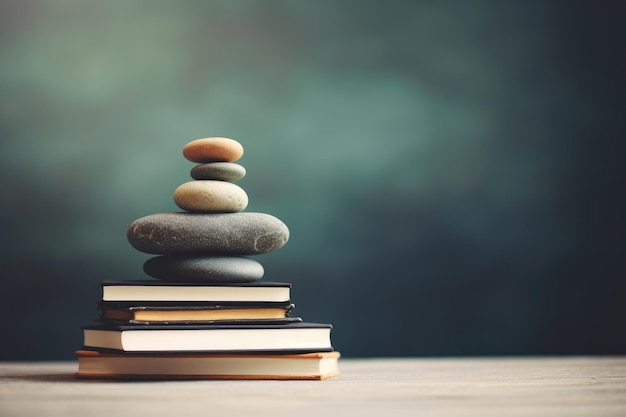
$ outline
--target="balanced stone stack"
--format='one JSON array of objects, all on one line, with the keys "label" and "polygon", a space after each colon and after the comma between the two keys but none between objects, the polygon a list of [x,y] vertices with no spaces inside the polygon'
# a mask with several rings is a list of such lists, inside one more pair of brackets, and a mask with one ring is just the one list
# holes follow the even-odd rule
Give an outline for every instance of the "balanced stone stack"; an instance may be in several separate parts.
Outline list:
[{"label": "balanced stone stack", "polygon": [[174,203],[187,212],[156,214],[141,218],[132,223],[128,230],[128,239],[132,246],[142,252],[161,255],[145,261],[144,270],[146,274],[159,279],[171,281],[203,281],[229,283],[253,282],[263,277],[264,269],[260,263],[246,256],[268,253],[282,247],[289,239],[289,230],[285,224],[275,217],[264,213],[242,212],[248,205],[248,194],[233,182],[243,178],[247,172],[244,167],[235,163],[243,154],[243,148],[239,142],[226,138],[205,138],[190,142],[183,149],[183,155],[188,160],[199,164],[191,170],[192,180],[181,185],[174,191]]},{"label": "balanced stone stack", "polygon": [[303,322],[301,318],[291,316],[290,284],[282,282],[259,282],[264,275],[263,265],[251,257],[271,252],[284,246],[289,238],[289,229],[281,220],[269,214],[244,211],[248,204],[248,194],[235,183],[246,175],[246,168],[236,163],[244,153],[241,143],[227,138],[205,138],[192,141],[182,148],[184,157],[197,165],[191,169],[192,180],[181,185],[174,191],[174,203],[184,211],[152,214],[133,221],[127,231],[128,242],[139,251],[154,255],[143,264],[143,271],[153,279],[102,282],[103,296],[98,306],[102,312],[95,324],[83,326],[84,346],[75,353],[80,363],[77,376],[108,378],[323,379],[338,374],[337,362],[341,354],[333,349],[330,339],[331,324]]}]

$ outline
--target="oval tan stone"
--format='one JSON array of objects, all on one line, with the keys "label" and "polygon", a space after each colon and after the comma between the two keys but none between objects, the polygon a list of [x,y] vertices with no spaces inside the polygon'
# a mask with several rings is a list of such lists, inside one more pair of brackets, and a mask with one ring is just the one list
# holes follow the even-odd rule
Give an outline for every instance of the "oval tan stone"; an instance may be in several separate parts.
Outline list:
[{"label": "oval tan stone", "polygon": [[243,147],[240,143],[232,139],[220,137],[212,137],[208,138],[198,139],[190,142],[183,147],[183,155],[187,160],[198,163],[217,162],[233,162],[241,158],[244,152]]},{"label": "oval tan stone", "polygon": [[248,206],[248,197],[246,192],[240,187],[232,183],[216,180],[194,180],[181,185],[174,191],[174,200],[177,206],[186,211],[197,213],[229,213],[242,211]]}]

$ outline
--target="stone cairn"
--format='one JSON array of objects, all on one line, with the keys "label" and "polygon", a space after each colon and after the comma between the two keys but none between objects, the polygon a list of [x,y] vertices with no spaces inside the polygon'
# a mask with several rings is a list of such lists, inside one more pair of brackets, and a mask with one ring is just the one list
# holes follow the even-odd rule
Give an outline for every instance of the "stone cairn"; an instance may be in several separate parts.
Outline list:
[{"label": "stone cairn", "polygon": [[[333,325],[321,323],[304,323],[300,317],[290,317],[289,313],[294,306],[289,299],[275,302],[270,298],[251,303],[223,300],[223,304],[207,300],[189,303],[170,301],[141,300],[141,296],[119,303],[104,297],[97,306],[104,312],[96,319],[104,323],[84,326],[85,346],[75,354],[79,359],[79,376],[103,376],[107,378],[126,378],[154,376],[249,379],[322,379],[338,373],[333,367],[340,354],[311,336],[311,329],[320,328],[322,332],[331,330]],[[175,204],[184,211],[153,214],[134,220],[127,229],[128,242],[138,251],[155,255],[143,263],[143,270],[147,275],[160,281],[150,280],[107,281],[102,283],[104,289],[108,285],[123,285],[153,287],[185,287],[193,283],[198,287],[290,287],[289,283],[276,282],[255,284],[264,274],[263,266],[249,256],[268,253],[284,246],[289,238],[289,229],[282,221],[266,213],[244,212],[248,204],[247,192],[233,183],[246,175],[246,169],[237,163],[244,151],[240,143],[229,138],[214,137],[190,141],[183,149],[183,157],[197,165],[191,169],[192,180],[177,187],[173,196]],[[155,345],[149,351],[163,356],[139,355],[132,349],[127,351],[108,339],[107,333],[128,331],[140,334],[147,330],[178,330],[219,331],[222,324],[231,329],[236,328],[273,334],[276,329],[289,331],[295,328],[293,349],[284,349],[272,355],[263,354],[263,345],[245,351],[256,352],[256,357],[233,351],[226,359],[219,353],[211,355],[210,350],[199,356],[183,354],[187,349],[161,349],[162,345]],[[320,364],[330,362],[313,376],[310,370],[288,374],[283,369],[271,370],[276,363],[293,363],[296,359]],[[136,361],[155,360],[153,365],[165,370],[165,376],[136,368]],[[191,357],[203,365],[203,370],[188,368]],[[146,310],[153,313],[140,317],[134,313]],[[85,361],[94,361],[91,368],[80,365]],[[177,338],[173,333],[167,333],[166,338]],[[109,348],[114,349],[114,355],[105,351]],[[246,371],[242,365],[252,366]]]},{"label": "stone cairn", "polygon": [[180,185],[174,192],[174,203],[186,212],[159,213],[137,219],[128,227],[127,236],[130,243],[138,251],[159,255],[147,260],[143,266],[144,272],[151,277],[166,281],[183,282],[245,283],[261,279],[264,274],[263,265],[247,256],[267,253],[283,247],[289,238],[289,228],[277,218],[265,213],[242,212],[248,205],[248,194],[234,182],[244,177],[246,173],[245,168],[235,162],[242,157],[244,150],[240,143],[230,138],[201,138],[190,142],[183,149],[183,154],[186,159],[197,164],[190,173],[193,180]]}]

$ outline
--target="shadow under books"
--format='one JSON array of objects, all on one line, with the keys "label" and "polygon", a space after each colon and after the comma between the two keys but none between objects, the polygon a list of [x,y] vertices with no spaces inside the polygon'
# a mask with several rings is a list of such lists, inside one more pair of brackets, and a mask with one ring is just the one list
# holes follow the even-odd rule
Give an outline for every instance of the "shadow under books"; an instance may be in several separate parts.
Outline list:
[{"label": "shadow under books", "polygon": [[68,383],[136,383],[140,382],[161,383],[178,381],[180,382],[191,381],[186,379],[171,379],[171,380],[143,378],[125,379],[95,378],[79,378],[75,377],[74,373],[48,373],[44,374],[13,374],[3,375],[0,379],[25,381],[32,382]]}]

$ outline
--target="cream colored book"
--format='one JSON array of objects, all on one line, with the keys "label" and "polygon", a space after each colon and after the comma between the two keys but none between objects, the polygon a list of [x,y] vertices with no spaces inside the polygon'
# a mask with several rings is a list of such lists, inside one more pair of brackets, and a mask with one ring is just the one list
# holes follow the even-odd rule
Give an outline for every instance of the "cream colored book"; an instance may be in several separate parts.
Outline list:
[{"label": "cream colored book", "polygon": [[93,324],[83,326],[83,347],[91,349],[105,349],[129,352],[203,352],[208,353],[249,352],[299,353],[329,351],[333,350],[330,336],[332,324],[295,322],[280,325],[272,324],[198,324],[191,325],[179,324],[142,325]]},{"label": "cream colored book", "polygon": [[338,362],[340,357],[340,352],[319,352],[299,354],[174,354],[152,353],[147,354],[102,352],[94,350],[79,350],[75,352],[78,362],[78,370],[75,375],[80,378],[121,379],[250,379],[261,380],[265,379],[276,380],[322,380],[339,374]]},{"label": "cream colored book", "polygon": [[244,323],[254,321],[283,323],[301,321],[301,318],[287,316],[295,306],[289,302],[279,303],[213,303],[153,302],[111,302],[101,301],[97,306],[102,312],[98,320],[105,322],[114,322],[130,324],[153,323],[178,323],[221,322],[239,322]]},{"label": "cream colored book", "polygon": [[107,280],[101,282],[103,301],[134,301],[219,302],[285,302],[290,300],[290,291],[291,287],[290,283],[272,282],[258,282],[231,284],[203,283],[184,283],[155,280]]}]

